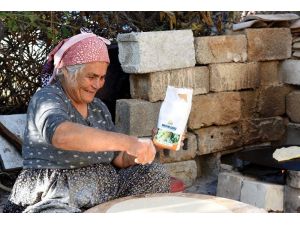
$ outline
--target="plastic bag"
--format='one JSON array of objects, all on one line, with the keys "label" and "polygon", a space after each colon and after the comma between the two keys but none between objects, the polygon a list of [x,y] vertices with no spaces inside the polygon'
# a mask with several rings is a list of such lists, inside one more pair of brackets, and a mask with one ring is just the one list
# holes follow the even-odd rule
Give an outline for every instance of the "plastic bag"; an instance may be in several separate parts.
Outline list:
[{"label": "plastic bag", "polygon": [[185,129],[191,109],[192,101],[193,89],[185,88],[177,88],[170,86],[168,86],[165,98],[161,106],[158,121],[157,127],[158,129],[156,134],[153,139],[154,144],[159,147],[165,149],[176,150],[176,151],[180,149],[181,142]]}]

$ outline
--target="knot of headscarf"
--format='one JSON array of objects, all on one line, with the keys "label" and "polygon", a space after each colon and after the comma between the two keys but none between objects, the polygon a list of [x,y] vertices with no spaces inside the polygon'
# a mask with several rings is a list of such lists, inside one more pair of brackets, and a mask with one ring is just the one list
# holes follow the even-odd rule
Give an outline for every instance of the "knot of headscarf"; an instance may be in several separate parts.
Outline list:
[{"label": "knot of headscarf", "polygon": [[47,61],[43,68],[42,75],[42,86],[45,86],[51,83],[55,77],[57,73],[58,69],[67,66],[86,63],[99,61],[110,63],[107,46],[111,42],[104,38],[91,33],[82,32],[82,33],[63,40],[49,53]]}]

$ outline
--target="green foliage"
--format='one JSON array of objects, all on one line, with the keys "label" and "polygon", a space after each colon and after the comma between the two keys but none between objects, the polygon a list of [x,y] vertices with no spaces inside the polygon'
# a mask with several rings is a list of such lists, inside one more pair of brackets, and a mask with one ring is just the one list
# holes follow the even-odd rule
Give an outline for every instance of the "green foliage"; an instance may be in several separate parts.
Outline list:
[{"label": "green foliage", "polygon": [[32,95],[40,85],[39,74],[49,52],[59,41],[63,39],[79,33],[82,27],[88,28],[96,34],[110,39],[112,43],[116,43],[116,38],[118,33],[157,31],[175,29],[192,29],[195,36],[212,35],[222,34],[228,26],[227,22],[234,14],[230,16],[228,12],[153,12],[149,11],[143,12],[82,12],[78,11],[74,12],[20,12],[6,12],[0,11],[0,102],[0,114],[22,113],[26,112],[27,105]]}]

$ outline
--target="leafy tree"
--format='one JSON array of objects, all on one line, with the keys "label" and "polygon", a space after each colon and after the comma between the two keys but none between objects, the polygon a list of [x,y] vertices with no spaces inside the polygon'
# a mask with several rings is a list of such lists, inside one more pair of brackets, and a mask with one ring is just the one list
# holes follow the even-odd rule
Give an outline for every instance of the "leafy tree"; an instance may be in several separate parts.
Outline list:
[{"label": "leafy tree", "polygon": [[69,37],[80,32],[80,28],[84,27],[89,29],[99,35],[108,38],[115,44],[118,33],[154,31],[176,29],[192,29],[195,36],[214,35],[223,34],[238,17],[240,13],[236,12],[127,12],[83,12],[78,11],[74,12],[0,12],[0,104],[0,114],[25,113],[30,99],[40,85],[39,74],[49,52],[61,39]]}]

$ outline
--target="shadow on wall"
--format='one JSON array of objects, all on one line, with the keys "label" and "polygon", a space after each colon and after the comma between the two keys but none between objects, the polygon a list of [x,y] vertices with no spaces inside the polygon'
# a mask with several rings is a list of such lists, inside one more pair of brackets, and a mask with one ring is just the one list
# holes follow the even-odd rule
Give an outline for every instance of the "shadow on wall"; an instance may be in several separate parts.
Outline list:
[{"label": "shadow on wall", "polygon": [[129,74],[123,72],[118,58],[118,46],[117,44],[113,44],[109,46],[108,45],[108,50],[110,58],[110,65],[109,65],[106,77],[106,81],[104,86],[101,90],[100,89],[96,95],[96,97],[100,98],[107,106],[112,116],[113,122],[115,122],[115,116],[116,100],[119,99],[127,99],[131,98],[130,93]]}]

